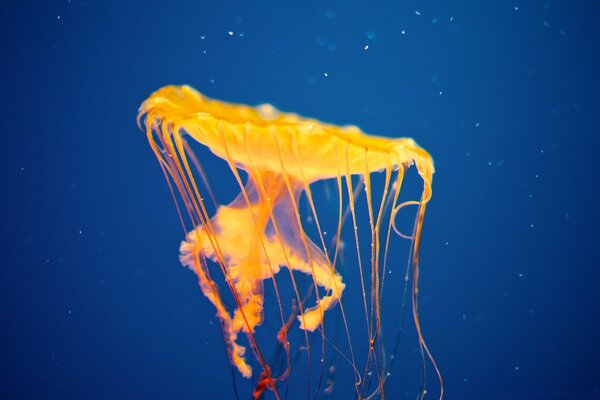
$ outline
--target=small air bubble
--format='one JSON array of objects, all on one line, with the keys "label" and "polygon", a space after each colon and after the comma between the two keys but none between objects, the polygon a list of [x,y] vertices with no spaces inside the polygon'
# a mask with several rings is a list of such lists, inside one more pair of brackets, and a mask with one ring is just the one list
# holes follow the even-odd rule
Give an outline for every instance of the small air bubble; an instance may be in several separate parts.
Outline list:
[{"label": "small air bubble", "polygon": [[514,6],[514,10],[517,11],[519,10],[519,6]]},{"label": "small air bubble", "polygon": [[518,273],[518,277],[520,278],[524,277],[524,273],[523,272],[519,272],[521,273]]},{"label": "small air bubble", "polygon": [[229,31],[227,32],[229,36],[233,36],[234,32],[233,31]]},{"label": "small air bubble", "polygon": [[405,29],[404,31],[403,29],[401,32],[402,35],[405,35],[406,33]]},{"label": "small air bubble", "polygon": [[322,73],[324,74],[324,77],[328,77],[328,73],[326,72]]},{"label": "small air bubble", "polygon": [[416,11],[415,9],[415,13],[418,17],[419,16],[421,15],[421,11],[417,9]]}]

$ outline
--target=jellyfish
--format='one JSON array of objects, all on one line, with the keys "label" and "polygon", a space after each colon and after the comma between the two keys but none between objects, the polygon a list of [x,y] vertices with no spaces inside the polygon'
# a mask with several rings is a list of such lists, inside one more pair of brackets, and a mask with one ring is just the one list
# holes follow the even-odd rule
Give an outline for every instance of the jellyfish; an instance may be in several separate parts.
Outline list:
[{"label": "jellyfish", "polygon": [[[169,183],[185,233],[180,249],[180,262],[196,273],[201,292],[216,309],[230,363],[245,378],[254,378],[253,399],[260,399],[268,390],[278,399],[288,397],[281,393],[281,383],[289,378],[298,348],[307,352],[310,369],[310,352],[322,354],[316,357],[320,372],[316,391],[330,392],[334,390],[334,365],[326,366],[325,348],[333,348],[351,367],[355,398],[365,399],[385,396],[384,386],[389,375],[389,359],[382,341],[383,293],[387,265],[398,259],[389,253],[391,237],[395,235],[410,241],[406,282],[410,271],[412,311],[425,373],[425,359],[429,358],[441,380],[437,366],[423,338],[418,310],[419,248],[426,206],[432,195],[433,161],[429,154],[409,138],[389,138],[367,135],[355,126],[339,126],[281,111],[268,103],[254,107],[210,99],[188,86],[166,86],[153,93],[139,108],[138,125],[144,125],[148,140]],[[222,160],[238,188],[238,195],[229,202],[217,202],[206,171],[189,142],[189,138]],[[276,302],[277,316],[272,316],[279,326],[274,339],[285,355],[284,367],[275,372],[256,333],[265,320],[266,302]],[[312,189],[320,182],[329,182],[336,199],[326,213],[335,227],[332,239],[322,225],[322,207]],[[406,172],[413,164],[422,182],[420,198],[400,203],[400,191]],[[345,269],[360,277],[348,283],[339,268],[347,243],[341,234],[347,226],[355,245],[353,263],[345,262]],[[417,206],[412,233],[406,234],[396,225],[396,216],[407,206]],[[336,308],[345,333],[336,341],[330,338],[327,317]],[[359,314],[362,321],[362,334],[355,334],[348,321]],[[295,350],[289,335],[300,331],[301,343]],[[274,299],[265,299],[265,285],[271,284]],[[347,290],[356,296],[351,306],[345,306]],[[279,277],[285,273],[289,283],[284,290]],[[307,290],[300,289],[301,276],[310,283]],[[310,339],[313,335],[321,336],[320,347]],[[307,217],[301,213],[301,203],[305,204]],[[312,233],[306,231],[307,220],[312,225]],[[283,300],[286,296],[292,299],[288,307]],[[358,207],[360,196],[365,205]],[[323,384],[324,369],[328,375]]]}]

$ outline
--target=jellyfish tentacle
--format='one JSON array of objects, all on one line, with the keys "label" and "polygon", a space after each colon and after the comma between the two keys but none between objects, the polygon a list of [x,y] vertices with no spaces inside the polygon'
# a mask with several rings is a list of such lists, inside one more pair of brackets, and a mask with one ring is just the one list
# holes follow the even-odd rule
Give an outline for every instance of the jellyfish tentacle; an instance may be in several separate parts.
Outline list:
[{"label": "jellyfish tentacle", "polygon": [[201,236],[203,232],[200,227],[189,233],[188,240],[182,242],[180,248],[180,260],[183,265],[188,267],[194,271],[198,277],[200,287],[203,294],[215,307],[217,311],[217,315],[221,322],[227,349],[230,360],[244,377],[249,378],[252,376],[252,368],[246,362],[244,356],[247,349],[237,343],[237,333],[233,325],[233,321],[222,300],[218,293],[218,288],[215,282],[207,277],[205,269],[200,260],[203,259],[202,241]]}]

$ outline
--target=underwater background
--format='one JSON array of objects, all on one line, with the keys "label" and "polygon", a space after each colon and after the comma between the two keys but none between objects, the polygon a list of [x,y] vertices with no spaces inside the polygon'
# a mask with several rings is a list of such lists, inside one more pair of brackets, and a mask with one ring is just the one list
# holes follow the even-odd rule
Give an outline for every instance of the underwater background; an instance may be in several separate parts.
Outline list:
[{"label": "underwater background", "polygon": [[[155,89],[168,84],[189,84],[210,97],[247,104],[271,103],[280,108],[339,124],[354,124],[372,134],[412,137],[433,155],[436,168],[421,247],[420,311],[424,333],[444,377],[446,399],[600,399],[600,265],[598,261],[600,198],[598,158],[600,127],[600,3],[596,1],[336,1],[245,2],[207,1],[0,1],[0,107],[2,118],[2,267],[0,271],[0,399],[234,399],[233,381],[243,399],[250,398],[251,382],[232,375],[214,309],[200,293],[195,275],[179,266],[178,249],[183,236],[170,192],[146,138],[136,125],[138,107]],[[386,386],[399,398],[415,399],[421,385],[413,324],[406,322],[406,347],[399,353],[401,369],[414,371],[414,379],[390,379]],[[437,399],[439,386],[431,374],[427,398]],[[332,394],[318,393],[319,399],[347,399],[335,389]]]}]

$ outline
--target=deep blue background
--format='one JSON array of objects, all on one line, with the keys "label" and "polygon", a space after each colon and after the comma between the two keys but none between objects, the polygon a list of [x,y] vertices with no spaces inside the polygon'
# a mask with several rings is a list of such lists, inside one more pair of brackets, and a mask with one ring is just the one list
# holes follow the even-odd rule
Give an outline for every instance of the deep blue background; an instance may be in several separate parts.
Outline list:
[{"label": "deep blue background", "polygon": [[593,1],[445,1],[203,2],[185,1],[153,2],[72,0],[42,2],[0,1],[0,98],[2,158],[2,267],[0,271],[0,397],[61,399],[154,398],[233,398],[229,369],[214,311],[200,293],[193,275],[178,267],[177,250],[182,234],[167,186],[144,136],[134,124],[138,106],[150,93],[165,84],[188,83],[211,97],[253,104],[264,102],[335,123],[354,123],[370,133],[413,137],[434,156],[437,171],[422,244],[422,316],[430,344],[444,373],[448,399],[485,399],[600,398],[600,273],[597,258],[599,211],[598,147],[600,130],[600,3]]}]

